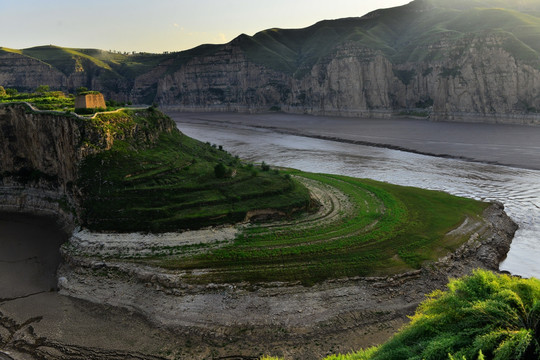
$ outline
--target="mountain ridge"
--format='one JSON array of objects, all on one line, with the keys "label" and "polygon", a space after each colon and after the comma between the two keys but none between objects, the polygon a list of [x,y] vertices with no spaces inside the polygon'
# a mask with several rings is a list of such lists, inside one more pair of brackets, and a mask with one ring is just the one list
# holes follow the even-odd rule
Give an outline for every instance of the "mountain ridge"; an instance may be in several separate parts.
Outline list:
[{"label": "mountain ridge", "polygon": [[537,85],[540,81],[540,0],[526,0],[515,2],[500,0],[451,1],[429,0],[416,0],[403,6],[377,10],[363,16],[321,21],[302,29],[267,29],[250,36],[242,34],[226,44],[218,45],[205,44],[185,51],[160,54],[134,53],[116,53],[93,49],[75,49],[47,46],[19,50],[0,48],[0,85],[29,90],[45,83],[55,89],[72,91],[80,86],[101,90],[111,99],[141,103],[154,103],[183,110],[261,111],[276,110],[299,113],[352,116],[410,114],[446,120],[465,119],[470,116],[483,118],[504,117],[526,119],[535,118],[540,105],[540,96]]}]

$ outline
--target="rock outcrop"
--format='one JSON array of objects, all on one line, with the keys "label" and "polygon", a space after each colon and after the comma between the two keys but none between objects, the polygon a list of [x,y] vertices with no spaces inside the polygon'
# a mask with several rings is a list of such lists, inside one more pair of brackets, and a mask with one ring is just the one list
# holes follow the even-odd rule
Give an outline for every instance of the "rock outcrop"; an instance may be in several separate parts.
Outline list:
[{"label": "rock outcrop", "polygon": [[[483,219],[467,221],[454,232],[470,237],[468,241],[454,252],[433,263],[425,264],[420,270],[384,277],[366,277],[335,279],[307,287],[294,283],[267,283],[199,284],[186,281],[196,275],[195,271],[189,274],[120,260],[115,257],[119,254],[129,255],[130,249],[115,250],[115,244],[109,246],[105,235],[82,232],[76,235],[62,250],[66,261],[59,270],[61,293],[92,302],[122,307],[143,315],[158,326],[169,328],[228,343],[260,344],[262,338],[267,347],[256,346],[258,351],[272,351],[272,344],[301,340],[308,343],[312,339],[328,342],[350,338],[363,338],[357,333],[377,332],[385,325],[403,323],[421,301],[425,300],[425,294],[445,286],[449,277],[463,276],[480,267],[498,271],[499,262],[505,257],[517,226],[505,213],[502,204],[494,203],[485,211]],[[159,251],[159,246],[165,246],[167,239],[157,238],[153,241],[146,236],[134,234],[128,240],[135,245],[155,244]],[[303,354],[307,358],[319,358],[323,355],[314,352]],[[187,232],[186,239],[196,237],[196,232]],[[93,258],[89,253],[106,255]],[[209,239],[220,235],[211,234]],[[175,234],[181,238],[185,234]]]},{"label": "rock outcrop", "polygon": [[82,196],[77,184],[81,163],[87,156],[110,149],[115,141],[133,138],[142,143],[150,144],[156,141],[160,133],[176,128],[171,120],[156,120],[151,130],[144,128],[131,120],[128,115],[114,119],[122,126],[122,131],[118,132],[108,119],[99,117],[87,118],[76,115],[52,111],[41,111],[34,109],[31,105],[22,103],[0,104],[0,210],[32,213],[39,215],[57,215],[65,228],[73,228],[78,221]]},{"label": "rock outcrop", "polygon": [[[363,17],[320,22],[308,28],[291,30],[269,29],[251,36],[242,35],[225,45],[205,45],[186,51],[167,54],[114,55],[115,62],[98,50],[67,51],[53,46],[14,51],[0,51],[0,85],[28,90],[47,83],[51,88],[71,91],[82,85],[100,91],[110,99],[138,103],[155,103],[178,110],[217,111],[260,111],[279,110],[287,112],[347,116],[370,116],[415,115],[440,120],[468,120],[540,123],[540,47],[533,39],[540,30],[536,8],[522,5],[481,2],[448,3],[438,0],[416,0],[405,6],[373,12]],[[67,62],[46,64],[50,51],[58,51]],[[95,59],[87,54],[97,54]]]}]

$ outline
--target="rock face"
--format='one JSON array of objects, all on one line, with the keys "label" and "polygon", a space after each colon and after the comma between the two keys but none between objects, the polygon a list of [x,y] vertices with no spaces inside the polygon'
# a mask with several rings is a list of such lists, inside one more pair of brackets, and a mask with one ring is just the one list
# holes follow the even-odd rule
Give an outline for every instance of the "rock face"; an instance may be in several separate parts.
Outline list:
[{"label": "rock face", "polygon": [[20,88],[35,89],[37,86],[45,84],[53,84],[60,87],[65,85],[65,75],[50,65],[32,58],[22,56],[18,54],[5,52],[0,54],[0,83],[7,87],[14,86]]},{"label": "rock face", "polygon": [[540,107],[540,73],[539,69],[518,60],[502,48],[508,39],[502,36],[490,35],[486,37],[471,37],[458,43],[442,41],[429,46],[444,48],[452,55],[441,60],[398,64],[393,64],[382,52],[360,47],[352,43],[340,47],[335,53],[320,60],[301,79],[251,63],[242,51],[231,45],[225,46],[222,51],[214,55],[194,59],[177,71],[158,80],[156,100],[161,104],[178,110],[267,111],[273,108],[288,112],[324,115],[353,116],[389,116],[393,113],[413,108],[420,114],[442,120],[459,120],[467,117],[488,118],[506,117],[509,122],[532,122],[536,120],[535,109]]},{"label": "rock face", "polygon": [[[66,228],[74,227],[80,214],[81,195],[77,183],[81,163],[86,156],[110,149],[115,140],[136,139],[141,142],[152,143],[158,138],[160,133],[174,129],[174,122],[167,120],[159,120],[150,131],[145,129],[133,122],[126,121],[121,132],[115,132],[107,118],[86,118],[71,114],[35,110],[29,104],[0,104],[0,210],[36,213],[34,214],[58,215]],[[115,121],[122,122],[122,116]]]},{"label": "rock face", "polygon": [[[38,85],[46,84],[56,89],[72,91],[80,85],[103,92],[110,99],[140,103],[155,103],[180,110],[215,111],[261,111],[278,110],[295,113],[353,116],[389,116],[402,113],[444,120],[478,119],[482,121],[501,121],[524,123],[538,122],[540,107],[540,46],[532,39],[540,33],[537,5],[508,3],[481,1],[447,3],[439,0],[415,0],[406,6],[373,12],[363,17],[320,22],[308,28],[291,30],[269,29],[252,36],[242,35],[225,45],[204,45],[194,49],[170,54],[140,56],[111,62],[98,50],[82,50],[81,55],[72,55],[69,64],[50,64],[22,54],[36,54],[36,49],[22,53],[0,51],[0,85],[34,90]],[[90,60],[89,53],[99,53],[101,57]]]},{"label": "rock face", "polygon": [[58,218],[61,225],[69,231],[77,221],[77,191],[74,185],[77,178],[78,167],[84,156],[98,150],[100,146],[104,149],[110,146],[105,137],[96,147],[88,147],[83,143],[83,139],[101,139],[100,134],[75,116],[71,116],[33,111],[28,105],[22,104],[0,105],[0,209],[7,211],[24,212],[40,215],[52,215]]},{"label": "rock face", "polygon": [[61,89],[68,92],[73,92],[80,87],[85,87],[102,91],[108,98],[114,98],[121,101],[127,101],[131,86],[131,81],[122,77],[114,72],[98,68],[89,59],[76,59],[74,67],[63,71],[52,65],[34,58],[20,54],[0,51],[0,84],[5,87],[13,87],[23,91],[32,91],[41,85],[48,85],[54,89]]},{"label": "rock face", "polygon": [[[420,270],[384,277],[350,278],[331,280],[308,287],[293,283],[275,283],[253,284],[246,283],[198,285],[190,283],[185,279],[195,275],[123,261],[115,257],[122,253],[129,257],[131,249],[115,250],[116,244],[109,245],[106,235],[83,232],[75,234],[63,251],[65,262],[59,270],[62,280],[60,293],[92,302],[122,307],[142,314],[155,324],[178,331],[232,343],[238,342],[247,348],[270,352],[282,342],[297,338],[305,342],[315,339],[324,342],[348,338],[362,338],[361,334],[380,331],[381,326],[405,320],[425,298],[425,294],[445,286],[449,277],[463,276],[480,267],[498,271],[499,262],[505,257],[517,227],[505,213],[502,204],[492,204],[484,213],[484,219],[467,221],[455,231],[470,237],[468,241],[454,252],[433,263],[425,264]],[[159,245],[167,239],[156,238],[152,240],[141,234],[133,234],[129,240],[135,247],[146,243]],[[313,352],[302,354],[304,358],[321,358],[324,354]],[[196,359],[205,357],[202,352],[190,357]],[[175,237],[196,236],[189,232]],[[110,255],[92,257],[98,253]],[[281,333],[287,334],[281,339]]]},{"label": "rock face", "polygon": [[[52,186],[56,186],[65,191],[76,179],[79,164],[83,157],[95,150],[83,143],[83,139],[100,139],[100,134],[75,116],[67,116],[63,114],[36,112],[26,105],[0,105],[0,168],[4,177],[30,174],[32,180],[47,182]],[[105,149],[110,147],[112,141],[104,137],[101,142],[101,147]]]}]

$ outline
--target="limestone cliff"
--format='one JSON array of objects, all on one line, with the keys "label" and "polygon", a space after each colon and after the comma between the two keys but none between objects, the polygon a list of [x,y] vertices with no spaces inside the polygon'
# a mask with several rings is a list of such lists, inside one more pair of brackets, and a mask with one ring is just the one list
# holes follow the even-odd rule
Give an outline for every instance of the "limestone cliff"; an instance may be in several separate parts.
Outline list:
[{"label": "limestone cliff", "polygon": [[[503,0],[475,0],[449,3],[441,0],[416,0],[404,6],[375,11],[362,17],[323,21],[303,29],[268,29],[252,36],[242,35],[225,45],[205,45],[186,51],[164,54],[113,55],[97,50],[65,49],[53,47],[15,51],[0,51],[0,84],[6,87],[33,88],[45,83],[55,89],[72,90],[80,85],[101,91],[110,99],[140,103],[154,103],[183,110],[214,111],[258,111],[279,110],[290,112],[350,116],[389,116],[403,113],[448,120],[476,119],[536,123],[540,117],[540,43],[534,40],[540,36],[539,0],[532,0],[516,6],[515,2]],[[54,58],[63,58],[62,62],[47,62],[51,51],[58,53]]]},{"label": "limestone cliff", "polygon": [[[63,114],[58,114],[33,111],[29,106],[22,104],[12,104],[0,106],[0,167],[3,177],[24,177],[28,180],[47,182],[52,186],[57,186],[65,191],[77,178],[77,167],[84,156],[100,148],[106,149],[110,146],[111,138],[101,137],[97,128],[93,128],[76,116],[67,116]],[[88,139],[92,139],[93,147],[89,146]]]},{"label": "limestone cliff", "polygon": [[452,120],[461,116],[474,116],[487,117],[501,115],[521,115],[532,119],[540,105],[540,69],[516,58],[503,47],[509,40],[506,36],[489,34],[485,36],[473,36],[456,43],[443,41],[429,46],[443,48],[450,56],[437,60],[393,64],[382,52],[358,46],[353,43],[344,44],[333,53],[317,62],[303,78],[297,79],[293,76],[252,63],[240,49],[230,45],[224,46],[223,50],[211,56],[193,59],[177,71],[158,80],[156,99],[160,104],[186,110],[194,108],[198,110],[236,110],[267,111],[273,108],[291,112],[345,116],[380,115],[388,116],[393,113],[411,109],[430,114],[435,118]]},{"label": "limestone cliff", "polygon": [[[0,210],[18,211],[42,214],[52,214],[60,218],[68,228],[76,223],[81,211],[81,192],[78,186],[79,174],[82,161],[88,156],[110,149],[115,141],[120,140],[132,139],[142,144],[153,144],[162,132],[174,129],[174,124],[170,119],[157,117],[150,128],[141,125],[122,112],[85,117],[57,112],[38,111],[26,104],[13,103],[0,105]],[[146,116],[146,111],[140,110],[140,116]]]},{"label": "limestone cliff", "polygon": [[53,215],[68,229],[76,222],[77,212],[75,208],[77,195],[73,185],[77,177],[78,166],[83,156],[93,150],[85,147],[82,142],[85,137],[98,138],[95,134],[90,134],[77,117],[58,114],[35,112],[28,105],[20,104],[0,105],[0,210],[13,211]]}]

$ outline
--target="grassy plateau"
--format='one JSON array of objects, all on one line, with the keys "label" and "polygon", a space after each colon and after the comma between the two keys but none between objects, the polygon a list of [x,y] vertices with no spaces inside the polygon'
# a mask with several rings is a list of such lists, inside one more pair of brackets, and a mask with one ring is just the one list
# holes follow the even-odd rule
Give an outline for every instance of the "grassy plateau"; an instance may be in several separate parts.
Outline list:
[{"label": "grassy plateau", "polygon": [[310,284],[331,278],[388,275],[419,268],[427,261],[433,261],[454,250],[468,239],[468,233],[447,235],[467,219],[474,221],[479,219],[488,204],[443,193],[342,176],[272,169],[266,164],[256,165],[244,163],[218,146],[200,142],[180,133],[172,120],[154,107],[96,114],[93,118],[81,118],[86,134],[79,145],[90,154],[82,160],[76,185],[80,192],[82,226],[96,231],[135,232],[163,232],[191,230],[218,225],[244,223],[258,210],[282,221],[240,225],[240,235],[233,241],[218,247],[200,244],[197,253],[183,251],[182,246],[167,253],[132,259],[168,269],[205,274],[185,277],[190,282],[243,282],[286,281]]}]

